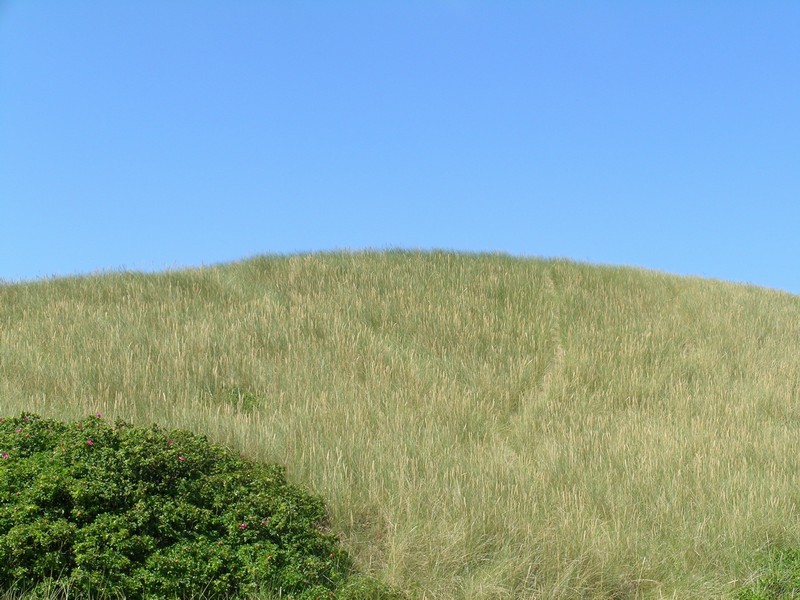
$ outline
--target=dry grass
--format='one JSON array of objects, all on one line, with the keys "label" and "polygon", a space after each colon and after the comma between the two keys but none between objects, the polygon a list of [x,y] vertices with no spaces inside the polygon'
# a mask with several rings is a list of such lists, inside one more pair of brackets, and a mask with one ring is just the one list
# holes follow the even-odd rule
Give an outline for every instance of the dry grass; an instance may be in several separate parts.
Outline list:
[{"label": "dry grass", "polygon": [[255,458],[288,464],[290,476],[326,496],[336,527],[362,567],[424,599],[566,598],[723,598],[753,570],[758,549],[800,542],[798,467],[800,462],[800,298],[761,289],[625,269],[487,255],[385,252],[260,258],[228,266],[155,275],[119,274],[0,286],[0,413],[29,410],[64,419],[99,412],[138,423],[153,421],[200,431]]}]

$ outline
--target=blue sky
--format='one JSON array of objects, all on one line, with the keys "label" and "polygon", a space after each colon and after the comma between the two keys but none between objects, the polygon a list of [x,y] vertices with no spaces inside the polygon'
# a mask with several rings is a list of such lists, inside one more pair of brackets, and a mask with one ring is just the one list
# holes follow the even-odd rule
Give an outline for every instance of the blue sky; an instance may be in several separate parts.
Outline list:
[{"label": "blue sky", "polygon": [[522,256],[562,257],[746,282],[800,294],[800,2],[605,2],[512,2],[441,0],[382,2],[143,0],[135,2],[0,0],[0,278],[11,281],[114,269],[157,270],[231,261],[259,254],[392,247],[504,252]]}]

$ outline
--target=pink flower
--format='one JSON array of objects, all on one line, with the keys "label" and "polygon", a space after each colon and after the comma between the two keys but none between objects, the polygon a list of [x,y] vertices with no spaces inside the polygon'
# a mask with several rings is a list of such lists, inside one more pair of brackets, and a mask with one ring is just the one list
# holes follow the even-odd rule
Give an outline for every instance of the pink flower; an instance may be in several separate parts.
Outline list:
[{"label": "pink flower", "polygon": [[89,438],[86,442],[86,445],[91,446],[93,446],[93,441],[90,439]]},{"label": "pink flower", "polygon": [[169,439],[168,441],[167,439],[167,444],[170,445],[174,444],[173,443],[173,440]]},{"label": "pink flower", "polygon": [[95,416],[97,417],[96,418],[100,419],[102,418],[102,414],[98,412],[98,414],[97,412]]},{"label": "pink flower", "polygon": [[4,452],[2,455],[0,455],[2,458],[3,459],[7,459],[9,458],[9,454]]},{"label": "pink flower", "polygon": [[21,428],[16,428],[15,431],[15,433],[19,433],[21,432]]},{"label": "pink flower", "polygon": [[247,528],[247,524],[245,523],[241,523],[239,527],[242,531],[243,530]]},{"label": "pink flower", "polygon": [[178,460],[181,461],[185,461],[185,457],[181,456],[178,456]]}]

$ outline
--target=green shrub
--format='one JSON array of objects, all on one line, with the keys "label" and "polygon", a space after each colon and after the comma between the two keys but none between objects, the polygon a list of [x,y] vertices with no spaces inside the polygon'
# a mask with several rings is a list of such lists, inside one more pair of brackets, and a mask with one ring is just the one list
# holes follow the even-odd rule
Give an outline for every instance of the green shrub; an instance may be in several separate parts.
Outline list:
[{"label": "green shrub", "polygon": [[55,590],[69,590],[69,598],[237,598],[260,592],[296,599],[366,598],[358,589],[374,590],[370,598],[397,598],[392,591],[369,579],[352,575],[351,560],[326,527],[326,513],[321,499],[286,481],[284,468],[247,461],[227,449],[191,432],[135,427],[120,421],[111,425],[99,415],[68,424],[24,413],[18,418],[0,419],[0,582],[5,591],[52,598]]}]

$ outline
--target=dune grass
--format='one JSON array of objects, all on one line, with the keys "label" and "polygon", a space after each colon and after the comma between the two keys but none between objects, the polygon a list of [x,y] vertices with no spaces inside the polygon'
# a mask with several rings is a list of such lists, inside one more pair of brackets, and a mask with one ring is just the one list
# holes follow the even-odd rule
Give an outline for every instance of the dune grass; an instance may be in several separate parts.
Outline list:
[{"label": "dune grass", "polygon": [[800,297],[757,288],[628,269],[492,255],[390,251],[263,257],[224,266],[152,275],[121,273],[0,286],[0,414],[29,410],[63,420],[100,412],[138,424],[151,423],[201,432],[255,459],[287,464],[289,477],[326,497],[335,529],[361,568],[421,599],[540,598],[546,599],[727,598],[758,572],[760,553],[800,544],[800,349]]}]

